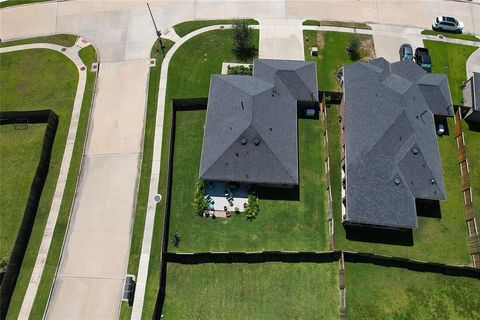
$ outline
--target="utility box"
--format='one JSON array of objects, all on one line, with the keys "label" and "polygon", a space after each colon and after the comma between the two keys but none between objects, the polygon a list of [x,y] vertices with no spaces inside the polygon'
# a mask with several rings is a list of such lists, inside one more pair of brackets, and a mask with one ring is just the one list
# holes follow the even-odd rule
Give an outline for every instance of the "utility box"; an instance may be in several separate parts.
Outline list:
[{"label": "utility box", "polygon": [[312,47],[311,50],[311,55],[314,56],[318,56],[318,48],[316,47]]}]

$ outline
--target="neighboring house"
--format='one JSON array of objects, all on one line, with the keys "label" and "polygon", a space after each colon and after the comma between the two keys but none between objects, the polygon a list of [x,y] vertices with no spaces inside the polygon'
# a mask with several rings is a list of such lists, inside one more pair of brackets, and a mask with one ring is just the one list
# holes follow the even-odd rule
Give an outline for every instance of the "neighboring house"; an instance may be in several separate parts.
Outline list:
[{"label": "neighboring house", "polygon": [[412,61],[402,61],[391,64],[382,57],[366,63],[358,62],[344,67],[343,99],[341,104],[342,178],[342,211],[343,223],[347,225],[366,225],[376,227],[399,229],[411,229],[417,227],[416,199],[433,200],[446,200],[446,194],[435,129],[434,114],[442,117],[453,115],[452,105],[448,81],[445,75],[427,73]]},{"label": "neighboring house", "polygon": [[299,109],[318,109],[318,94],[316,72],[316,65],[312,62],[262,59],[254,61],[253,76],[227,75],[214,75],[211,79],[199,176],[200,179],[208,181],[219,181],[276,186],[294,186],[299,184],[298,163],[297,114]]},{"label": "neighboring house", "polygon": [[465,116],[466,120],[478,123],[480,123],[480,73],[474,72],[472,77],[464,84],[463,89],[463,95],[464,105],[470,109]]}]

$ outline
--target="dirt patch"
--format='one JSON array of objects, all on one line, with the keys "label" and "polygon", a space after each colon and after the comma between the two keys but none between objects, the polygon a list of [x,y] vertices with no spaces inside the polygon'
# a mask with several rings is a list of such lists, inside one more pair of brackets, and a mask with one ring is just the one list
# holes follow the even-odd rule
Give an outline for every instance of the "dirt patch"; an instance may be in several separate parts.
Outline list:
[{"label": "dirt patch", "polygon": [[365,36],[367,37],[362,37],[361,42],[361,57],[362,55],[361,61],[368,61],[374,59],[375,59],[376,55],[375,50],[373,39],[373,37],[369,36]]},{"label": "dirt patch", "polygon": [[317,45],[319,52],[322,51],[325,45],[324,34],[323,32],[317,32]]}]

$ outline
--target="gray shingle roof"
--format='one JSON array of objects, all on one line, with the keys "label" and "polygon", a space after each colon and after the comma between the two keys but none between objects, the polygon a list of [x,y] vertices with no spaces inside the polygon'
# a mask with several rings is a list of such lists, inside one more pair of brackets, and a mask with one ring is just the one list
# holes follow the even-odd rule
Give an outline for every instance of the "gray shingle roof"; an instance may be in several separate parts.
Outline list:
[{"label": "gray shingle roof", "polygon": [[[382,57],[369,63],[359,62],[344,67],[344,77],[346,165],[346,218],[348,222],[403,228],[413,228],[417,227],[415,203],[415,198],[438,200],[446,198],[442,169],[439,155],[433,115],[429,103],[438,97],[426,97],[422,88],[424,82],[426,86],[435,85],[442,86],[446,83],[443,76],[425,77],[425,72],[412,62],[405,62],[390,64]],[[439,89],[439,94],[450,97]],[[411,72],[402,71],[403,67]]]},{"label": "gray shingle roof", "polygon": [[285,184],[294,185],[298,184],[297,106],[297,101],[318,101],[318,92],[316,88],[316,65],[310,62],[273,60],[254,60],[254,76],[214,75],[211,80],[199,177],[205,180],[233,181],[251,183]]}]

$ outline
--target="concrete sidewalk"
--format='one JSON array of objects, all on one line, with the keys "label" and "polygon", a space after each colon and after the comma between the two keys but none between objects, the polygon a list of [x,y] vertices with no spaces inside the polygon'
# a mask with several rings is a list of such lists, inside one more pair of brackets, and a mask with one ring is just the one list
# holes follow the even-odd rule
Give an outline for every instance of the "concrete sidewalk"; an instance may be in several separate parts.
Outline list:
[{"label": "concrete sidewalk", "polygon": [[98,89],[88,135],[88,143],[74,207],[68,229],[60,264],[48,307],[46,317],[50,319],[112,319],[118,317],[125,274],[128,262],[132,223],[141,155],[146,104],[147,77],[149,65],[148,60],[133,60],[126,62],[116,62],[101,64],[98,80]]}]

